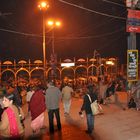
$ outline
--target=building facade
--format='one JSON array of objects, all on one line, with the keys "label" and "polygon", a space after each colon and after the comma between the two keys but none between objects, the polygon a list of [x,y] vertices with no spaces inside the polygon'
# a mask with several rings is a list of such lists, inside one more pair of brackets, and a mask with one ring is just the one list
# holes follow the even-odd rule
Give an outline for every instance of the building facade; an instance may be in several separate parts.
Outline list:
[{"label": "building facade", "polygon": [[[30,79],[35,77],[38,78],[43,78],[43,73],[45,70],[46,78],[47,79],[49,79],[54,78],[58,80],[62,80],[66,78],[72,80],[80,79],[81,77],[81,80],[87,79],[91,77],[97,77],[103,75],[113,75],[118,73],[118,59],[114,58],[100,58],[99,60],[92,58],[88,58],[84,59],[82,58],[78,59],[75,58],[71,59],[66,59],[64,60],[60,59],[60,61],[56,63],[48,62],[46,64],[46,68],[43,68],[43,62],[40,60],[36,60],[32,62],[29,60],[27,61],[23,60],[17,61],[19,62],[13,61],[8,61],[0,62],[0,81],[6,81],[10,79],[17,81],[22,77],[22,79],[25,79],[29,81]],[[69,66],[69,65],[64,66],[61,64],[73,64],[73,66]]]}]

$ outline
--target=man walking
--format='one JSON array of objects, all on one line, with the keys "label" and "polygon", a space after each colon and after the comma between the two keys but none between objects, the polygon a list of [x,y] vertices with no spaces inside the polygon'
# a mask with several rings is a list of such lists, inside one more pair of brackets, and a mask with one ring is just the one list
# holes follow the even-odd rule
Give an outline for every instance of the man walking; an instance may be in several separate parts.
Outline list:
[{"label": "man walking", "polygon": [[54,123],[53,118],[54,120],[54,113],[56,118],[57,124],[58,131],[59,130],[61,130],[61,125],[60,116],[59,109],[59,105],[61,98],[61,90],[60,92],[59,88],[55,87],[54,83],[53,82],[49,82],[47,86],[48,86],[48,89],[46,91],[46,96],[45,94],[46,102],[46,106],[48,111],[49,125],[49,130],[52,135],[54,132]]},{"label": "man walking", "polygon": [[70,86],[70,83],[66,83],[68,84],[65,84],[65,86],[62,90],[62,97],[64,108],[64,113],[65,115],[69,115],[70,108],[71,104],[71,96],[73,92],[73,90]]}]

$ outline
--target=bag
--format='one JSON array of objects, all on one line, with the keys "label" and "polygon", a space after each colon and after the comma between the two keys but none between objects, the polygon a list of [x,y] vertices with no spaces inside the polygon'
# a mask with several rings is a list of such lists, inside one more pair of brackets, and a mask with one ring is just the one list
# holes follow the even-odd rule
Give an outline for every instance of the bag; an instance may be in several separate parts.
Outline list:
[{"label": "bag", "polygon": [[96,115],[100,113],[97,101],[96,99],[92,104],[91,102],[91,108],[93,115]]},{"label": "bag", "polygon": [[96,100],[93,102],[92,103],[91,97],[87,94],[88,97],[91,104],[90,104],[93,116],[94,115],[96,115],[100,113],[99,106],[97,102],[97,100]]}]

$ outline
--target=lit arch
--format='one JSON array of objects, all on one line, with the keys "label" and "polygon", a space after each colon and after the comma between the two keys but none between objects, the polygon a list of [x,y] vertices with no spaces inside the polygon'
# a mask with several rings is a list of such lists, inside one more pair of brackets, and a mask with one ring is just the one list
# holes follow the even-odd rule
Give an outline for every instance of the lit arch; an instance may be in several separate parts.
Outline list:
[{"label": "lit arch", "polygon": [[97,67],[98,73],[100,75],[104,75],[106,73],[107,69],[108,68],[104,65],[102,64]]},{"label": "lit arch", "polygon": [[[93,65],[90,65],[87,69],[88,73],[88,77],[90,76],[94,76],[92,75],[97,76],[97,66],[92,64]],[[91,69],[91,70],[90,71],[90,69]]]},{"label": "lit arch", "polygon": [[[86,72],[84,75],[86,75],[84,77],[86,76],[87,77],[88,76],[88,73],[87,73],[88,71],[87,71],[87,67],[83,65],[78,66],[75,68],[75,78],[78,78],[78,77],[83,77],[83,75],[82,75],[83,73],[82,72],[81,73],[79,72],[79,76],[77,76],[77,71],[78,69],[84,68]],[[81,74],[81,75],[80,75]]]},{"label": "lit arch", "polygon": [[3,70],[1,74],[2,74],[7,71],[9,71],[13,73],[15,76],[15,72],[11,69],[7,69]]},{"label": "lit arch", "polygon": [[21,68],[18,70],[17,71],[15,75],[17,80],[17,76],[19,72],[23,71],[27,72],[27,73],[29,77],[30,80],[30,72],[25,68]]},{"label": "lit arch", "polygon": [[[13,75],[14,81],[16,79],[15,72],[11,69],[6,69],[2,71],[1,74],[1,79],[3,82],[2,78],[3,80],[2,76],[3,78],[4,73],[9,72],[11,72]],[[9,79],[11,76],[10,74]]]},{"label": "lit arch", "polygon": [[[60,75],[62,80],[63,79],[64,79],[65,76],[71,79],[75,79],[75,71],[73,67],[63,67],[61,70],[61,75]],[[71,71],[72,69],[73,77],[67,74],[63,74],[65,70],[66,71]]]},{"label": "lit arch", "polygon": [[36,67],[34,68],[30,71],[30,75],[33,71],[38,70],[43,70],[44,72],[44,68],[40,67]]},{"label": "lit arch", "polygon": [[[56,71],[57,73],[55,78],[59,80],[61,79],[61,70],[57,67],[56,66]],[[49,67],[47,71],[47,74],[48,80],[51,74],[52,67]]]},{"label": "lit arch", "polygon": [[[42,80],[44,75],[44,68],[40,67],[37,67],[33,68],[30,72],[31,79],[33,76],[33,72],[42,70],[43,71],[42,75],[41,73],[40,76]],[[39,74],[35,76],[36,77],[38,77]]]}]

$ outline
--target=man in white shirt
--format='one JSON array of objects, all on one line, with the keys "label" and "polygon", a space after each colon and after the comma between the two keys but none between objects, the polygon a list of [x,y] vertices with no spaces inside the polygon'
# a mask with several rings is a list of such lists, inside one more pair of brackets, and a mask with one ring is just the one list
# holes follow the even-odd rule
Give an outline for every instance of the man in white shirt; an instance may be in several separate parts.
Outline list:
[{"label": "man in white shirt", "polygon": [[69,83],[67,84],[66,84],[64,88],[62,90],[62,99],[64,107],[64,114],[68,115],[70,110],[71,102],[71,96],[73,92],[72,86],[71,88]]}]

